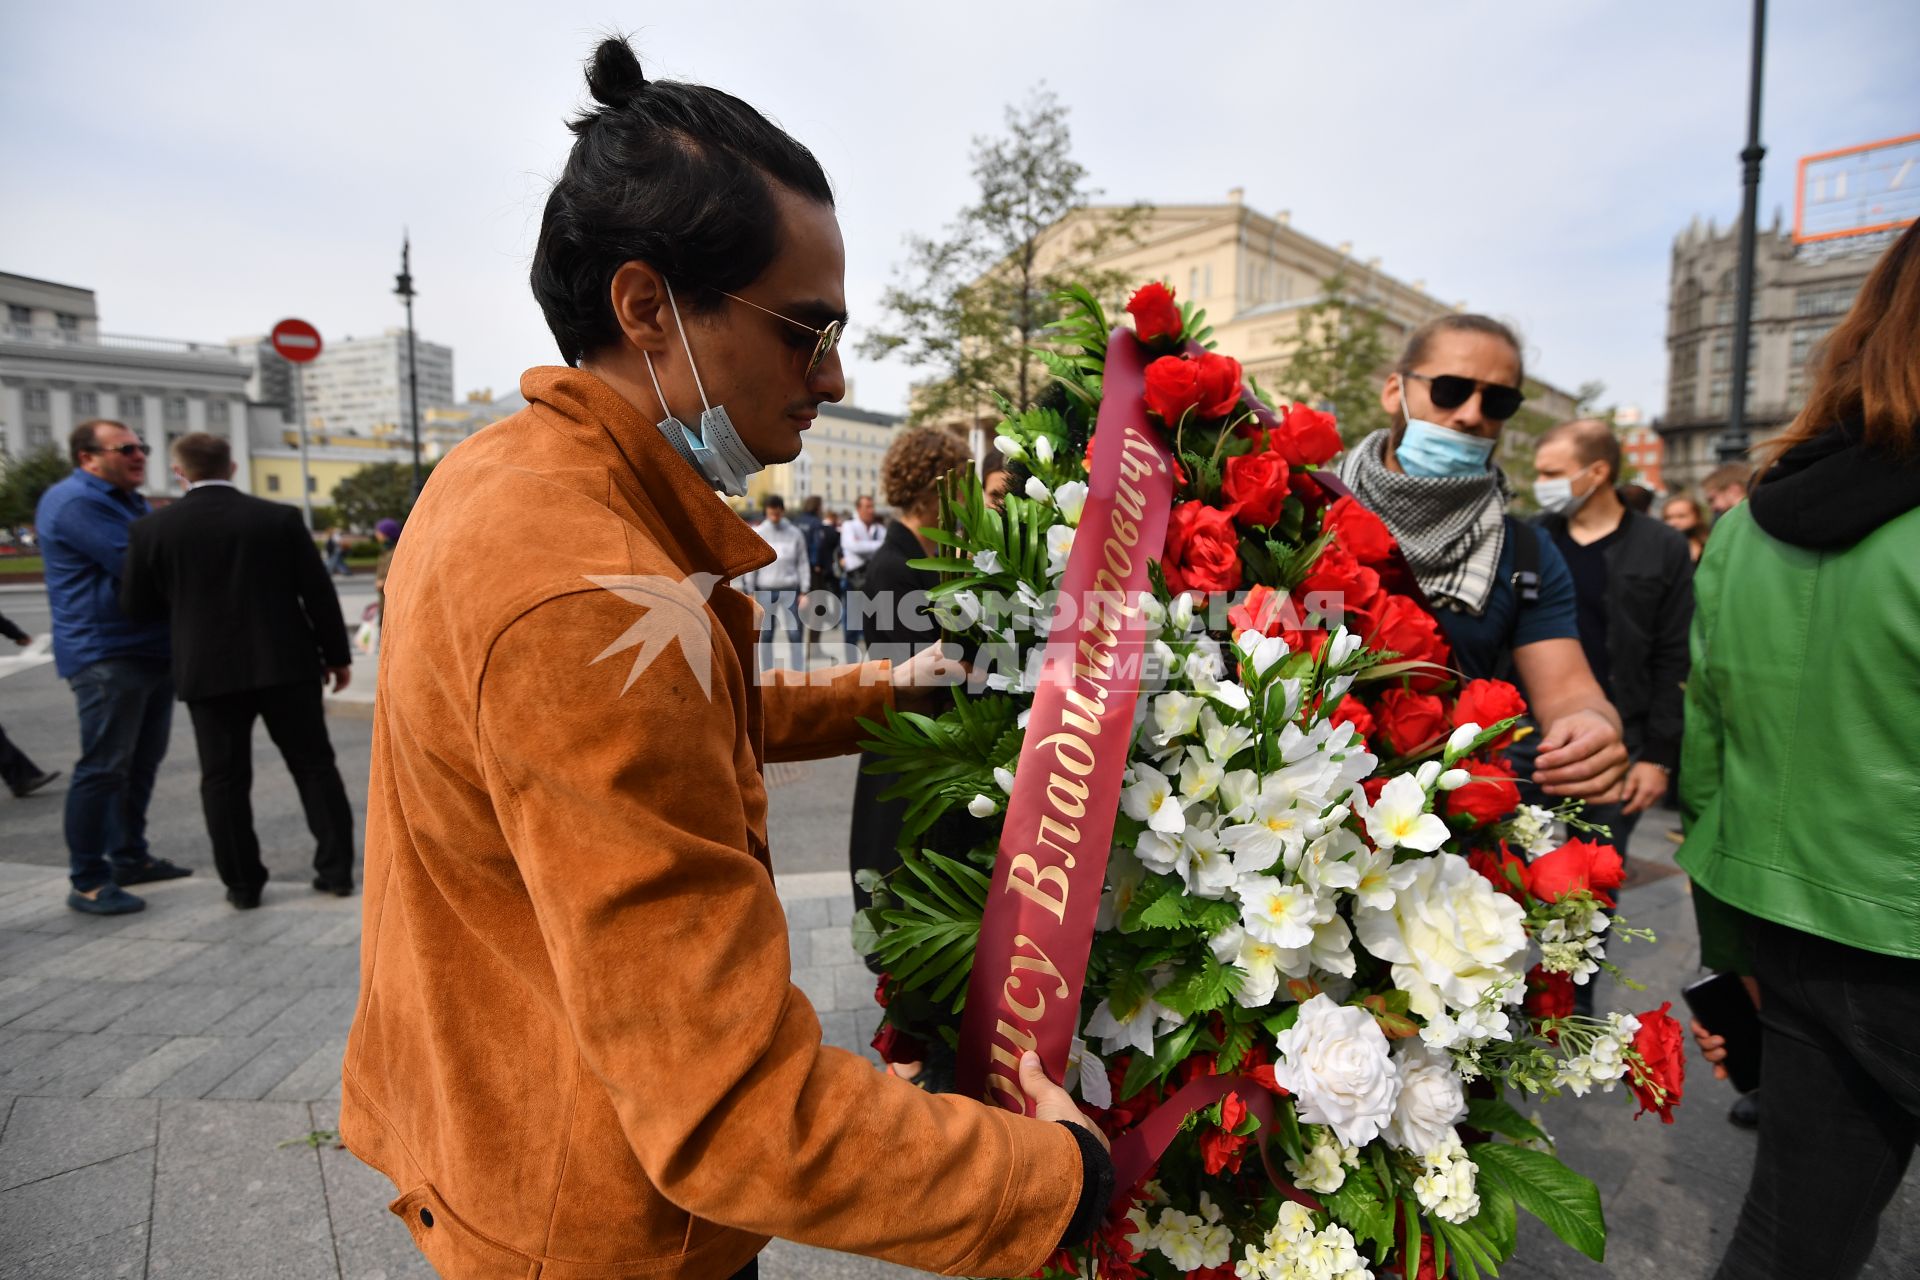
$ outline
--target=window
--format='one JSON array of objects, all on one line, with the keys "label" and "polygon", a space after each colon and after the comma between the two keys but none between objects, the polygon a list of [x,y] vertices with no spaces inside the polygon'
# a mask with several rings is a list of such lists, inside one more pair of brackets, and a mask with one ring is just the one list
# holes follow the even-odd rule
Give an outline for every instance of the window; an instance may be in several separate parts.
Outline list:
[{"label": "window", "polygon": [[166,420],[170,422],[184,421],[187,416],[187,403],[185,398],[171,396],[164,399],[164,415]]},{"label": "window", "polygon": [[207,408],[207,419],[210,424],[226,424],[229,420],[229,405],[227,401],[221,400],[209,401]]},{"label": "window", "polygon": [[314,477],[308,475],[306,482],[306,489],[309,494],[316,492],[317,488],[317,483]]},{"label": "window", "polygon": [[71,313],[55,312],[56,327],[64,334],[71,335],[77,333],[79,328],[79,317]]},{"label": "window", "polygon": [[88,418],[98,415],[98,394],[93,391],[77,391],[72,394],[72,405],[73,413],[76,418]]},{"label": "window", "polygon": [[32,308],[19,304],[8,304],[8,311],[9,325],[25,328],[32,326]]},{"label": "window", "polygon": [[1675,333],[1683,333],[1699,327],[1702,289],[1696,280],[1688,280],[1680,287],[1678,304],[1675,312],[1674,327]]},{"label": "window", "polygon": [[24,393],[23,400],[25,409],[43,411],[48,408],[49,398],[48,390],[43,389],[29,389]]},{"label": "window", "polygon": [[1804,317],[1842,314],[1851,306],[1855,290],[1853,286],[1843,285],[1803,289],[1796,295],[1794,313],[1796,317]]},{"label": "window", "polygon": [[1715,323],[1721,325],[1728,325],[1733,323],[1735,318],[1735,299],[1728,297],[1723,297],[1717,301],[1715,309]]},{"label": "window", "polygon": [[124,394],[117,397],[117,411],[120,417],[129,421],[136,421],[144,418],[144,397],[137,395],[128,395]]},{"label": "window", "polygon": [[266,478],[266,485],[268,492],[275,493],[279,492],[281,488],[280,477],[276,474],[269,474]]},{"label": "window", "polygon": [[36,449],[53,445],[51,427],[46,424],[32,424],[27,427],[26,434],[26,441],[29,449]]}]

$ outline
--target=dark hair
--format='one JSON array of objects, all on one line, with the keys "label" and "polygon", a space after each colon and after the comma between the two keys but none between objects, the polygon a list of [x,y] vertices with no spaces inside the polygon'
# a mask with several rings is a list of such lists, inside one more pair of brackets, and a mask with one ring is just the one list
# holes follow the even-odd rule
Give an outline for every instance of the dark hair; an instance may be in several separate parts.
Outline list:
[{"label": "dark hair", "polygon": [[1813,378],[1803,409],[1786,431],[1759,450],[1763,471],[1787,451],[1845,422],[1858,425],[1864,443],[1900,461],[1911,457],[1920,443],[1920,358],[1916,358],[1914,335],[1920,328],[1920,222],[1907,229],[1882,256],[1863,283],[1845,319],[1823,341],[1813,364]]},{"label": "dark hair", "polygon": [[784,498],[775,494],[766,496],[762,503],[762,510],[778,509],[784,512],[786,508]]},{"label": "dark hair", "polygon": [[100,447],[96,432],[99,427],[112,426],[128,429],[123,422],[106,419],[92,419],[76,425],[69,435],[69,456],[74,466],[80,467],[83,453],[100,452]]},{"label": "dark hair", "polygon": [[1635,481],[1617,487],[1617,494],[1624,506],[1640,514],[1650,514],[1654,493],[1650,488]]},{"label": "dark hair", "polygon": [[1743,490],[1749,488],[1755,473],[1746,463],[1730,462],[1718,466],[1705,477],[1701,486],[1703,492],[1709,494],[1732,487],[1737,487]]},{"label": "dark hair", "polygon": [[824,501],[823,496],[815,494],[807,497],[802,504],[803,511],[816,516],[821,514]]},{"label": "dark hair", "polygon": [[531,270],[532,290],[568,365],[619,340],[621,331],[608,294],[614,273],[627,261],[644,260],[668,278],[681,304],[699,312],[719,305],[718,291],[737,291],[759,277],[779,251],[780,221],[774,203],[773,183],[831,207],[832,187],[813,154],[741,99],[711,87],[674,81],[647,81],[627,41],[612,37],[599,43],[587,68],[587,85],[599,107],[569,122],[577,140],[545,206]]},{"label": "dark hair", "polygon": [[914,428],[898,433],[890,444],[881,464],[881,480],[889,504],[900,512],[930,516],[937,513],[937,482],[948,473],[962,467],[971,467],[973,459],[965,441],[944,428],[927,426]]},{"label": "dark hair", "polygon": [[1419,326],[1409,337],[1397,366],[1398,373],[1409,373],[1425,356],[1433,338],[1443,332],[1476,333],[1500,339],[1512,348],[1519,366],[1519,381],[1523,386],[1525,379],[1523,347],[1517,333],[1505,323],[1484,315],[1467,313],[1441,315]]},{"label": "dark hair", "polygon": [[173,460],[190,482],[212,479],[226,479],[232,463],[230,444],[225,438],[204,432],[192,432],[177,438],[171,448]]},{"label": "dark hair", "polygon": [[1595,419],[1581,419],[1560,424],[1549,430],[1540,440],[1536,448],[1557,442],[1566,444],[1584,467],[1602,461],[1606,467],[1606,483],[1613,484],[1621,473],[1623,454],[1619,439],[1607,422]]}]

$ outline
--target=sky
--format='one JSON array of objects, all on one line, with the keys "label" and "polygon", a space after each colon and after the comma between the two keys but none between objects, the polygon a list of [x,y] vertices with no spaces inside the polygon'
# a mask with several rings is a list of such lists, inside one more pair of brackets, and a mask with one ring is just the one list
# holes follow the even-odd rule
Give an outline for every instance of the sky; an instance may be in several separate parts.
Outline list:
[{"label": "sky", "polygon": [[[710,82],[754,103],[817,153],[833,180],[848,253],[848,295],[856,340],[914,233],[937,233],[972,196],[968,148],[1043,81],[1070,107],[1075,151],[1105,201],[1218,202],[1235,186],[1257,210],[1291,210],[1294,227],[1454,300],[1518,324],[1532,371],[1565,388],[1598,379],[1609,401],[1658,411],[1664,392],[1664,322],[1672,238],[1697,216],[1731,224],[1739,209],[1752,6],[1739,0],[1502,0],[1221,3],[1196,6],[1081,0],[931,4],[713,0],[675,5],[334,0],[326,5],[71,3],[0,7],[0,269],[95,289],[104,332],[205,341],[259,333],[294,314],[336,339],[403,323],[392,288],[403,227],[412,232],[420,336],[454,347],[457,388],[510,391],[524,368],[558,361],[525,279],[543,200],[572,140],[563,122],[586,100],[580,62],[604,33],[630,34],[649,76]],[[1795,158],[1920,129],[1920,27],[1907,0],[1777,0],[1769,6],[1761,225],[1791,207]],[[913,369],[846,356],[853,403],[902,411]]]}]

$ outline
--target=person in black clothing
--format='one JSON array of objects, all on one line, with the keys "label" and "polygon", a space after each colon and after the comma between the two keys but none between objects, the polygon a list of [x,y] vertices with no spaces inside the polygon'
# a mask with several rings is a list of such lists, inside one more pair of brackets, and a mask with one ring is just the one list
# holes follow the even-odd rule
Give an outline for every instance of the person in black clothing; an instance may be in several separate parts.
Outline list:
[{"label": "person in black clothing", "polygon": [[314,889],[344,896],[353,892],[353,815],[327,733],[321,696],[327,676],[337,693],[349,683],[351,658],[338,598],[298,509],[245,495],[230,483],[234,468],[225,439],[194,432],[174,442],[173,466],[188,490],[184,499],[133,524],[121,591],[121,607],[131,618],[166,618],[171,622],[174,683],[192,718],[202,770],[201,795],[216,866],[236,909],[257,907],[268,874],[261,862],[250,802],[252,722],[262,718],[293,775],[316,846]]},{"label": "person in black clothing", "polygon": [[[11,742],[0,726],[0,781],[4,781],[14,796],[23,798],[49,785],[60,776],[59,771],[43,771],[23,752]],[[0,613],[0,634],[23,648],[30,643],[31,636],[4,615]]]},{"label": "person in black clothing", "polygon": [[1608,842],[1625,856],[1628,839],[1641,813],[1665,797],[1679,756],[1686,680],[1689,668],[1688,631],[1693,612],[1692,559],[1685,537],[1661,522],[1624,506],[1616,487],[1621,460],[1620,443],[1607,423],[1583,419],[1555,427],[1536,445],[1534,494],[1544,512],[1539,521],[1564,560],[1573,578],[1580,643],[1595,677],[1620,715],[1631,763],[1616,801],[1590,805],[1585,818],[1612,830]]}]

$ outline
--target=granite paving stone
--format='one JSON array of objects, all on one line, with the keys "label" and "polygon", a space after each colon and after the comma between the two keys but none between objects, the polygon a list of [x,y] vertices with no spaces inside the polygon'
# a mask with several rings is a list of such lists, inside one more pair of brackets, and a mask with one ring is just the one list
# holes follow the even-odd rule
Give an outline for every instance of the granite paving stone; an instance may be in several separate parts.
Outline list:
[{"label": "granite paving stone", "polygon": [[211,1044],[202,1052],[150,1090],[152,1096],[164,1098],[201,1098],[279,1042],[263,1038],[245,1037],[209,1037]]},{"label": "granite paving stone", "polygon": [[114,1020],[106,1029],[117,1032],[144,1032],[188,1036],[200,1034],[254,996],[256,992],[246,987],[199,984],[177,984],[149,983],[140,985],[145,998]]},{"label": "granite paving stone", "polygon": [[151,1147],[155,1144],[158,1102],[144,1099],[124,1100],[71,1099],[28,1096],[16,1100],[0,1144],[0,1192]]},{"label": "granite paving stone", "polygon": [[202,1095],[206,1099],[254,1100],[262,1098],[304,1063],[320,1048],[324,1037],[314,1034],[283,1037],[263,1037],[267,1042],[266,1049]]},{"label": "granite paving stone", "polygon": [[0,1240],[7,1243],[3,1256],[27,1275],[37,1275],[37,1261],[120,1230],[141,1225],[150,1217],[154,1179],[154,1152],[151,1147],[42,1178],[0,1192]]},{"label": "granite paving stone", "polygon": [[152,994],[143,984],[130,982],[82,982],[65,995],[13,1020],[9,1025],[20,1030],[63,1030],[77,1032],[99,1032],[140,1004]]},{"label": "granite paving stone", "polygon": [[102,1033],[74,1035],[37,1063],[17,1068],[0,1086],[22,1093],[63,1097],[85,1097],[129,1065],[147,1056],[166,1042],[167,1038],[153,1035],[123,1035]]},{"label": "granite paving stone", "polygon": [[143,1221],[131,1226],[124,1226],[51,1252],[29,1257],[15,1257],[10,1254],[0,1255],[0,1280],[136,1280],[146,1274],[148,1223]]},{"label": "granite paving stone", "polygon": [[129,1065],[96,1088],[90,1098],[145,1098],[166,1082],[200,1059],[222,1042],[214,1038],[183,1035],[166,1040],[150,1054]]}]

